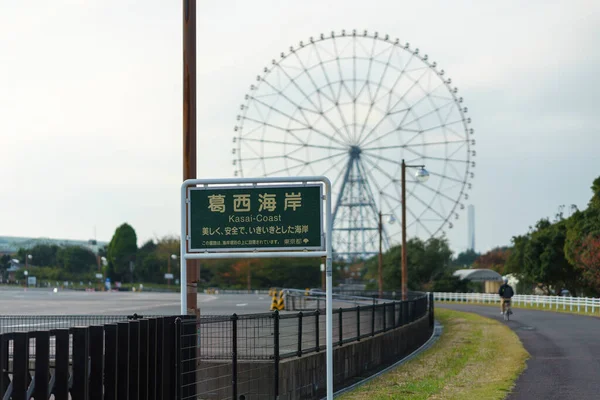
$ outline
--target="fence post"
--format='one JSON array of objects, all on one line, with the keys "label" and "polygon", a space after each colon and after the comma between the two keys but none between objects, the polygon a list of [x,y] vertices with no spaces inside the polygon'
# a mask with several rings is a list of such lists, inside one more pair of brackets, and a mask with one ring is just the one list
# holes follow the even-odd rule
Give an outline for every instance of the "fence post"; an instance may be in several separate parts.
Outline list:
[{"label": "fence post", "polygon": [[71,394],[74,399],[78,399],[87,400],[89,391],[88,389],[89,365],[88,363],[89,355],[88,327],[72,327],[73,341],[73,350],[72,385]]},{"label": "fence post", "polygon": [[383,327],[382,331],[385,332],[386,330],[386,308],[387,303],[384,302],[382,305],[382,319]]},{"label": "fence post", "polygon": [[51,335],[55,335],[55,366],[54,377],[55,379],[53,389],[55,400],[68,400],[69,396],[69,335],[69,331],[66,329],[58,329],[60,330],[51,331]]},{"label": "fence post", "polygon": [[430,293],[429,298],[429,320],[430,328],[433,328],[434,326],[434,297],[433,293]]},{"label": "fence post", "polygon": [[231,316],[232,326],[232,395],[233,399],[237,399],[237,323],[238,317],[235,313]]},{"label": "fence post", "polygon": [[128,400],[135,400],[139,399],[139,379],[140,341],[140,329],[138,320],[133,320],[129,322],[129,389],[129,396]]},{"label": "fence post", "polygon": [[[45,331],[35,333],[36,344],[35,346],[36,350],[35,357],[35,385],[33,393],[33,397],[36,399],[48,399],[49,379],[49,332]],[[2,389],[2,385],[0,385],[0,396],[4,394]]]},{"label": "fence post", "polygon": [[28,366],[29,362],[29,334],[26,332],[19,332],[14,334],[13,347],[13,365],[12,394],[10,398],[15,399],[26,399],[29,380]]},{"label": "fence post", "polygon": [[297,356],[300,357],[302,356],[302,327],[303,313],[299,311],[298,316],[298,335],[297,342],[298,340],[297,351]]},{"label": "fence post", "polygon": [[164,388],[164,372],[165,368],[163,364],[164,364],[164,355],[165,351],[164,338],[164,328],[165,318],[161,317],[156,320],[156,388],[156,393],[155,400],[163,400],[166,398],[163,396]]},{"label": "fence post", "polygon": [[176,370],[175,379],[176,399],[183,399],[184,397],[183,391],[182,368],[182,321],[179,316],[175,321],[175,368]]},{"label": "fence post", "polygon": [[158,376],[156,372],[157,370],[157,346],[156,341],[157,337],[156,333],[157,327],[157,320],[153,318],[148,320],[148,332],[149,330],[148,340],[148,400],[156,400],[157,394],[157,384]]},{"label": "fence post", "polygon": [[139,322],[139,399],[147,400],[149,396],[148,394],[149,378],[149,362],[148,331],[149,321],[145,319],[141,319]]},{"label": "fence post", "polygon": [[[279,363],[280,359],[279,338],[280,333],[279,318],[279,314],[278,310],[273,311],[274,325],[274,385],[274,395],[277,400],[279,393]],[[317,327],[317,346],[318,348],[318,331]],[[317,326],[318,328],[318,309],[317,311]]]},{"label": "fence post", "polygon": [[315,332],[316,330],[315,339],[315,343],[316,351],[319,352],[320,350],[319,337],[320,333],[319,326],[320,310],[318,308],[315,312]]},{"label": "fence post", "polygon": [[361,306],[357,305],[356,310],[356,320],[357,336],[356,340],[359,341],[360,341],[361,336],[360,327],[360,307]]},{"label": "fence post", "polygon": [[371,305],[372,309],[371,316],[371,336],[374,336],[375,334],[375,304]]},{"label": "fence post", "polygon": [[395,328],[395,311],[396,301],[392,302],[392,306],[391,321],[390,326],[392,329]]},{"label": "fence post", "polygon": [[103,370],[104,337],[104,331],[102,326],[90,326],[88,332],[88,336],[90,364],[90,375],[88,391],[90,400],[102,400],[103,384],[102,376]]},{"label": "fence post", "polygon": [[117,325],[113,324],[104,326],[105,338],[104,363],[104,400],[116,400],[117,378],[117,354],[118,350],[117,341]]},{"label": "fence post", "polygon": [[343,310],[340,306],[339,311],[339,345],[340,347],[343,343]]},{"label": "fence post", "polygon": [[0,396],[3,398],[9,384],[9,377],[8,373],[9,363],[9,335],[5,334],[4,335],[0,334]]},{"label": "fence post", "polygon": [[129,322],[118,322],[117,325],[117,394],[117,400],[124,400],[128,398],[129,388],[129,370],[128,366],[129,358]]}]

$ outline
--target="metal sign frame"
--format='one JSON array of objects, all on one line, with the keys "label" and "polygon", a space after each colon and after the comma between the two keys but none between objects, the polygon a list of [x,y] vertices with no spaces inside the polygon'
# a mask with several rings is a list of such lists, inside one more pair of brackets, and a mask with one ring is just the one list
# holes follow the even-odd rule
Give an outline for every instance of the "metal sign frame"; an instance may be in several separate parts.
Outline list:
[{"label": "metal sign frame", "polygon": [[[249,248],[250,247],[238,248],[191,248],[191,237],[186,236],[186,240],[188,240],[190,245],[188,249],[188,253],[210,253],[249,252],[267,252],[274,251],[278,252],[287,251],[310,251],[325,250],[325,238],[322,217],[319,228],[320,246],[315,246],[295,247],[291,248],[286,246]],[[275,183],[262,186],[257,186],[258,182],[252,182],[254,185],[234,186],[225,186],[219,185],[211,186],[205,185],[201,187],[191,187],[187,188],[187,198],[191,199],[191,191],[200,190],[222,190],[241,189],[245,188],[252,189],[256,189],[264,187],[281,189],[284,188],[307,187],[320,187],[320,207],[319,211],[321,216],[323,215],[323,184],[309,184],[305,182],[299,185],[281,184],[280,185]],[[188,227],[191,226],[191,210],[188,206],[187,211],[187,219]]]},{"label": "metal sign frame", "polygon": [[[181,312],[184,316],[187,312],[187,259],[221,259],[244,258],[296,258],[300,257],[307,258],[326,258],[326,365],[327,399],[333,399],[333,357],[332,304],[332,227],[333,223],[331,207],[332,189],[330,180],[324,176],[304,176],[298,177],[233,178],[225,179],[186,179],[181,186],[181,247],[180,282]],[[325,227],[321,222],[321,229],[325,229],[325,249],[321,248],[316,250],[308,249],[300,249],[279,251],[259,249],[261,251],[233,251],[229,249],[212,252],[207,251],[199,253],[190,252],[188,248],[188,210],[190,187],[201,185],[207,186],[212,185],[225,185],[229,186],[255,184],[277,185],[294,183],[304,185],[311,183],[321,183],[325,188],[325,194],[321,196],[321,216],[323,200],[325,204]]]}]

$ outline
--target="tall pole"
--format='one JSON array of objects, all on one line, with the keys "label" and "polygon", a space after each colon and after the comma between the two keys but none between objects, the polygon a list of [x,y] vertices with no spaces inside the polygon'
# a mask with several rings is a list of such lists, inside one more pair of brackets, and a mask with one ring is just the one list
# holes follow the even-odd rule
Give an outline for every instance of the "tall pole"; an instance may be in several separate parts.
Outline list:
[{"label": "tall pole", "polygon": [[[196,98],[196,0],[183,0],[183,180],[192,179],[196,178]],[[197,285],[198,277],[196,260],[188,260],[186,264],[187,282],[187,313],[195,316],[197,307]],[[182,236],[181,241],[187,240]]]},{"label": "tall pole", "polygon": [[382,213],[380,209],[379,214],[379,223],[378,227],[379,237],[379,243],[378,266],[378,278],[379,298],[383,298],[383,289],[382,266]]},{"label": "tall pole", "polygon": [[[171,255],[169,255],[168,260],[168,272],[170,275],[171,271]],[[170,284],[171,280],[170,278],[167,279],[168,283],[168,288],[170,288]]]},{"label": "tall pole", "polygon": [[408,298],[407,279],[408,281],[407,270],[407,262],[406,239],[406,173],[406,165],[404,159],[402,161],[402,166],[401,170],[402,174],[401,182],[402,188],[402,195],[401,199],[402,209],[402,246],[401,250],[402,264],[401,268],[402,282],[402,300],[407,300]]}]

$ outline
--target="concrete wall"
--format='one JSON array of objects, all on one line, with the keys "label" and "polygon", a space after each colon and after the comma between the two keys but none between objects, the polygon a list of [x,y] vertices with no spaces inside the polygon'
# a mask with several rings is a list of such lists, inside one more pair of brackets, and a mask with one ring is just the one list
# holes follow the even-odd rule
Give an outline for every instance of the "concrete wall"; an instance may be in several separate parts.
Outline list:
[{"label": "concrete wall", "polygon": [[[432,332],[429,323],[429,316],[425,316],[411,324],[356,342],[334,348],[334,388],[338,390],[355,382],[397,361],[415,350],[428,340]],[[279,400],[316,399],[324,397],[326,387],[325,352],[321,352],[292,359],[280,361]]]},{"label": "concrete wall", "polygon": [[[338,390],[390,365],[411,353],[428,340],[432,332],[430,325],[429,315],[426,316],[408,325],[351,343],[334,347],[334,388]],[[279,400],[318,399],[325,396],[326,384],[325,351],[281,360],[279,367]],[[274,360],[256,361],[238,360],[237,399],[253,400],[274,398]],[[196,373],[198,399],[223,399],[232,397],[232,362],[223,360],[205,360],[200,363]]]}]

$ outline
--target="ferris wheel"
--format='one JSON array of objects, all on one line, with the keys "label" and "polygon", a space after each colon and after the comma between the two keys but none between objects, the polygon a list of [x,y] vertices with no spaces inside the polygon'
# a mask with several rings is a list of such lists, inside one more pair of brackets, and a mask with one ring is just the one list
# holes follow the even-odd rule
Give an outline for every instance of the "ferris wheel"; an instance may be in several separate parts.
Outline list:
[{"label": "ferris wheel", "polygon": [[[425,239],[440,235],[453,224],[468,197],[475,161],[473,132],[462,98],[442,69],[407,43],[373,32],[342,31],[314,37],[291,47],[268,65],[249,88],[237,117],[233,141],[234,175],[246,177],[320,175],[328,176],[332,182],[334,211],[333,248],[337,256],[349,260],[366,258],[377,253],[379,240],[379,213],[399,222],[401,215],[401,163],[425,165],[431,179],[421,184],[411,173],[406,176],[407,236]],[[401,234],[401,224],[383,224],[383,240],[386,248],[398,242]]]}]

